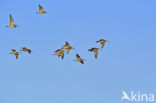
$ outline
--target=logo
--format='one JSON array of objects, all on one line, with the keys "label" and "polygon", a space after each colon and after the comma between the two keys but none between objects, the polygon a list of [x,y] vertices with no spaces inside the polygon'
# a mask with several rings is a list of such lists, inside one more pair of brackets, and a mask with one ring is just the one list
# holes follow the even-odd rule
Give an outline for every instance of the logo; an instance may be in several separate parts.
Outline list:
[{"label": "logo", "polygon": [[136,102],[154,102],[155,101],[154,94],[150,93],[149,94],[138,92],[134,93],[136,92],[132,91],[131,90],[130,94],[129,94],[124,91],[122,91],[122,94],[121,101],[127,101],[125,100],[130,101],[134,102],[132,101]]}]

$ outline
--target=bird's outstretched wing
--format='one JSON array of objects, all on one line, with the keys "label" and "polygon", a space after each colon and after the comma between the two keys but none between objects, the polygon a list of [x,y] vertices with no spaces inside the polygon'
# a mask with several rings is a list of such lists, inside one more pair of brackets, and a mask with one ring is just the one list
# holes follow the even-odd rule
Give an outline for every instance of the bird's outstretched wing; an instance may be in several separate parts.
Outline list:
[{"label": "bird's outstretched wing", "polygon": [[58,48],[55,52],[55,53],[61,50],[59,49]]},{"label": "bird's outstretched wing", "polygon": [[66,40],[65,45],[69,45],[69,44]]},{"label": "bird's outstretched wing", "polygon": [[79,61],[83,64],[85,63],[83,61]]},{"label": "bird's outstretched wing", "polygon": [[80,57],[77,53],[76,56],[77,58],[81,58]]},{"label": "bird's outstretched wing", "polygon": [[96,50],[94,51],[95,57],[96,59],[98,55],[98,50]]},{"label": "bird's outstretched wing", "polygon": [[16,59],[18,59],[19,54],[18,53],[14,55],[16,56]]},{"label": "bird's outstretched wing", "polygon": [[92,52],[95,48],[90,48],[92,49],[88,49],[88,51]]},{"label": "bird's outstretched wing", "polygon": [[43,11],[43,8],[40,4],[39,7],[39,11]]},{"label": "bird's outstretched wing", "polygon": [[22,47],[22,49],[26,49],[26,47]]},{"label": "bird's outstretched wing", "polygon": [[12,16],[11,15],[10,13],[10,25],[14,24],[14,20]]},{"label": "bird's outstretched wing", "polygon": [[30,55],[32,51],[29,49],[27,50]]}]

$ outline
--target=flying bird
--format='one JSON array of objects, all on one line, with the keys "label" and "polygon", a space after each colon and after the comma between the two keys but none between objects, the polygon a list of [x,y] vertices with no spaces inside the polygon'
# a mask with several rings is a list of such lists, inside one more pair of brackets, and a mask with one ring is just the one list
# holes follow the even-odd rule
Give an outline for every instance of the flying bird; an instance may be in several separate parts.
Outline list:
[{"label": "flying bird", "polygon": [[58,49],[56,50],[54,55],[58,55],[56,56],[60,57],[60,55],[63,60],[64,56],[64,50]]},{"label": "flying bird", "polygon": [[48,12],[44,11],[44,9],[40,4],[39,6],[39,12],[36,13],[39,14],[46,14]]},{"label": "flying bird", "polygon": [[96,59],[98,55],[98,52],[99,48],[92,48],[87,51],[94,52],[94,53]]},{"label": "flying bird", "polygon": [[14,49],[11,50],[13,51],[9,54],[13,54],[17,57],[15,58],[18,59],[19,53],[20,52],[18,52]]},{"label": "flying bird", "polygon": [[9,17],[10,17],[10,25],[9,25],[5,27],[14,28],[18,27],[18,25],[14,24],[14,20],[12,16],[11,17],[11,13]]},{"label": "flying bird", "polygon": [[66,49],[67,51],[67,55],[69,53],[71,49],[75,49],[74,48],[70,46],[68,42],[66,40],[64,47],[63,45],[62,49]]},{"label": "flying bird", "polygon": [[95,42],[97,43],[101,43],[101,48],[103,48],[106,42],[109,42],[107,40],[101,39],[98,41]]},{"label": "flying bird", "polygon": [[73,60],[79,62],[83,64],[84,64],[84,59],[82,59],[77,53],[76,56],[76,60]]},{"label": "flying bird", "polygon": [[30,51],[32,50],[25,47],[24,47],[19,51],[28,52],[30,55],[32,51]]}]

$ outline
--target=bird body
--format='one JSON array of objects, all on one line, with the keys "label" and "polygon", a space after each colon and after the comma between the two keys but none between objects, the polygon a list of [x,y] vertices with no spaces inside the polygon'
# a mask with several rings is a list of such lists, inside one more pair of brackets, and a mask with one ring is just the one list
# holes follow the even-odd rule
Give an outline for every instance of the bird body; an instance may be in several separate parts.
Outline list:
[{"label": "bird body", "polygon": [[19,51],[29,52],[27,53],[31,54],[32,51],[29,49],[25,47],[24,47]]},{"label": "bird body", "polygon": [[83,64],[84,64],[84,59],[82,59],[77,53],[76,56],[76,60],[73,60],[79,62]]},{"label": "bird body", "polygon": [[9,17],[10,17],[10,25],[9,25],[5,27],[15,28],[19,25],[14,24],[14,20],[12,16],[11,17],[11,13]]},{"label": "bird body", "polygon": [[60,55],[63,60],[64,56],[64,50],[58,49],[56,50],[54,55],[58,55],[56,56],[60,57]]},{"label": "bird body", "polygon": [[98,52],[99,48],[92,48],[87,51],[94,52],[94,53],[96,59],[98,55]]},{"label": "bird body", "polygon": [[15,58],[18,59],[19,53],[20,52],[18,52],[14,49],[11,50],[13,51],[9,54],[13,54],[17,57]]},{"label": "bird body", "polygon": [[103,48],[105,44],[107,41],[108,40],[100,39],[100,40],[95,42],[100,43],[101,43],[101,48]]},{"label": "bird body", "polygon": [[44,9],[40,4],[39,6],[39,12],[36,13],[39,14],[46,14],[48,12],[44,11]]}]

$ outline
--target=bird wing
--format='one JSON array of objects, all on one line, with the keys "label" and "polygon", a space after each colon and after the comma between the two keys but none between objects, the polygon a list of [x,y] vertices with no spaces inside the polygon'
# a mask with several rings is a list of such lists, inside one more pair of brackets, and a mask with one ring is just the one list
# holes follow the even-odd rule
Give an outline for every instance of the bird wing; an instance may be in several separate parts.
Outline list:
[{"label": "bird wing", "polygon": [[96,48],[92,48],[87,51],[89,51],[93,52],[92,51]]},{"label": "bird wing", "polygon": [[83,64],[85,63],[83,61],[79,61]]},{"label": "bird wing", "polygon": [[40,4],[39,7],[39,11],[43,11],[43,8]]},{"label": "bird wing", "polygon": [[104,41],[104,39],[100,39],[99,41]]},{"label": "bird wing", "polygon": [[65,45],[69,45],[69,44],[66,40]]},{"label": "bird wing", "polygon": [[18,53],[17,53],[15,54],[16,58],[17,60],[19,55]]},{"label": "bird wing", "polygon": [[12,16],[11,15],[10,13],[10,25],[14,24],[14,20]]},{"label": "bird wing", "polygon": [[98,55],[98,50],[96,50],[94,51],[95,57],[96,59]]},{"label": "bird wing", "polygon": [[26,47],[22,47],[22,49],[26,49]]},{"label": "bird wing", "polygon": [[77,53],[76,56],[77,58],[81,58],[80,57]]},{"label": "bird wing", "polygon": [[55,53],[61,50],[59,49],[58,48],[55,52]]},{"label": "bird wing", "polygon": [[29,54],[31,54],[31,50],[29,49],[27,50]]}]

